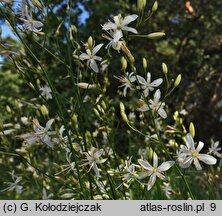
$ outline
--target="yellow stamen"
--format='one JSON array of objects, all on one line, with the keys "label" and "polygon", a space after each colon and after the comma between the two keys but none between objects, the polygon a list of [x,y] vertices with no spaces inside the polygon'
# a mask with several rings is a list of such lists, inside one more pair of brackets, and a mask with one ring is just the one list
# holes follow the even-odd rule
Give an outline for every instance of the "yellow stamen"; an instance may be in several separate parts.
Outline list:
[{"label": "yellow stamen", "polygon": [[200,154],[197,152],[193,152],[192,155],[194,157],[196,157]]}]

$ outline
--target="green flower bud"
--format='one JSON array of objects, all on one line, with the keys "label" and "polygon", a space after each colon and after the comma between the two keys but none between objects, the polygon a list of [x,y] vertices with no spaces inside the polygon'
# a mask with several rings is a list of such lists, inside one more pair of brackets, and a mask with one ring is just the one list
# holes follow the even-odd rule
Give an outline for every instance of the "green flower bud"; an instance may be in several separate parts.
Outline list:
[{"label": "green flower bud", "polygon": [[156,33],[151,33],[147,35],[147,38],[150,39],[157,39],[161,38],[165,36],[165,33],[163,32],[154,32]]},{"label": "green flower bud", "polygon": [[193,122],[191,122],[189,126],[189,132],[194,139],[195,136],[195,128]]},{"label": "green flower bud", "polygon": [[146,71],[147,67],[147,62],[146,58],[143,58],[143,67]]},{"label": "green flower bud", "polygon": [[146,0],[137,0],[137,9],[139,12],[143,11],[146,5]]},{"label": "green flower bud", "polygon": [[127,59],[126,61],[125,57],[122,56],[121,60],[122,68],[124,71],[127,69]]},{"label": "green flower bud", "polygon": [[128,123],[129,121],[125,112],[125,107],[123,103],[121,101],[120,103],[120,113],[122,118],[124,122]]},{"label": "green flower bud", "polygon": [[40,108],[40,110],[43,116],[47,116],[49,113],[47,107],[44,105],[43,104]]},{"label": "green flower bud", "polygon": [[164,63],[162,63],[162,69],[165,75],[168,73],[168,69],[166,64]]},{"label": "green flower bud", "polygon": [[158,7],[158,3],[159,2],[155,1],[152,7],[152,13],[155,13],[157,11]]},{"label": "green flower bud", "polygon": [[180,84],[181,80],[182,79],[181,74],[179,74],[176,79],[174,84],[174,88],[178,86]]},{"label": "green flower bud", "polygon": [[87,39],[89,40],[87,41],[89,49],[92,49],[93,45],[94,42],[92,37],[91,36]]},{"label": "green flower bud", "polygon": [[37,7],[39,8],[43,8],[42,7],[41,3],[37,0],[31,0],[32,4]]}]

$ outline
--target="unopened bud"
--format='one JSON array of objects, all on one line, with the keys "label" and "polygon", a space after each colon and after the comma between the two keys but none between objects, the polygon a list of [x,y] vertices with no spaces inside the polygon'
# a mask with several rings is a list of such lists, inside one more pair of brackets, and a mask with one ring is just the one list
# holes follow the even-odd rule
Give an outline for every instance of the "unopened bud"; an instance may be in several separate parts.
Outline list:
[{"label": "unopened bud", "polygon": [[155,1],[152,7],[152,13],[155,13],[157,11],[158,7],[158,3],[159,2]]},{"label": "unopened bud", "polygon": [[43,104],[40,108],[40,110],[43,116],[47,116],[49,113],[47,107],[44,105]]},{"label": "unopened bud", "polygon": [[10,113],[11,113],[11,109],[7,104],[6,109],[6,111]]},{"label": "unopened bud", "polygon": [[125,57],[122,56],[121,60],[122,68],[124,71],[127,69],[127,59],[126,61]]},{"label": "unopened bud", "polygon": [[43,8],[42,7],[41,3],[37,0],[31,0],[32,4],[37,7],[39,8]]},{"label": "unopened bud", "polygon": [[125,112],[125,107],[123,103],[121,101],[120,103],[120,113],[122,118],[124,122],[128,123],[129,121]]},{"label": "unopened bud", "polygon": [[194,139],[195,136],[195,128],[193,122],[191,122],[189,126],[189,132]]},{"label": "unopened bud", "polygon": [[126,46],[126,45],[123,44],[121,47],[123,51],[126,55],[127,56],[129,61],[132,63],[134,63],[135,60],[130,51]]},{"label": "unopened bud", "polygon": [[137,0],[137,9],[139,12],[144,10],[144,9],[146,5],[146,0]]},{"label": "unopened bud", "polygon": [[157,39],[161,38],[165,36],[165,33],[163,32],[154,32],[156,33],[151,33],[147,35],[147,38],[150,39]]},{"label": "unopened bud", "polygon": [[94,108],[93,110],[97,117],[101,118],[101,117],[97,109]]},{"label": "unopened bud", "polygon": [[179,74],[176,79],[174,84],[174,88],[178,86],[180,84],[181,80],[182,79],[181,74]]},{"label": "unopened bud", "polygon": [[94,41],[93,43],[93,38],[91,36],[87,39],[89,40],[87,42],[89,49],[92,49],[93,45]]},{"label": "unopened bud", "polygon": [[33,88],[31,89],[35,90],[35,88],[33,84],[29,82],[28,84],[30,88]]},{"label": "unopened bud", "polygon": [[164,74],[166,75],[168,73],[168,69],[166,64],[164,63],[162,63],[162,69]]},{"label": "unopened bud", "polygon": [[147,67],[147,62],[146,58],[143,58],[143,67],[146,71]]},{"label": "unopened bud", "polygon": [[102,100],[101,104],[104,110],[108,109],[107,108],[107,107],[104,101]]},{"label": "unopened bud", "polygon": [[78,83],[76,84],[79,88],[86,89],[96,89],[96,84],[82,83]]},{"label": "unopened bud", "polygon": [[152,160],[153,156],[153,150],[150,146],[148,149],[148,156],[149,160]]}]

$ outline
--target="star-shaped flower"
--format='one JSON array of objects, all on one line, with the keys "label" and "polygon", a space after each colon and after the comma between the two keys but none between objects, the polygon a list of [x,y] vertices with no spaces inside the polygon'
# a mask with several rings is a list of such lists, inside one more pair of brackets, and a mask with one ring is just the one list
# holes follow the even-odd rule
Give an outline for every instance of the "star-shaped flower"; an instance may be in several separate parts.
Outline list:
[{"label": "star-shaped flower", "polygon": [[103,45],[104,44],[100,44],[91,49],[87,48],[86,49],[86,53],[82,53],[79,57],[80,57],[80,60],[87,60],[87,66],[89,66],[93,71],[98,72],[99,72],[99,69],[97,64],[96,61],[102,61],[102,58],[98,56],[96,56],[96,53],[100,50]]},{"label": "star-shaped flower", "polygon": [[148,161],[145,161],[141,159],[138,160],[139,164],[147,171],[141,173],[138,178],[141,179],[145,178],[148,176],[150,176],[149,181],[147,187],[148,191],[149,190],[152,188],[156,181],[156,177],[158,177],[162,180],[166,180],[166,177],[161,173],[165,171],[166,171],[171,168],[174,164],[176,162],[172,161],[168,161],[163,163],[159,166],[158,165],[158,158],[156,153],[154,151],[153,156],[153,166],[150,165]]},{"label": "star-shaped flower", "polygon": [[[217,160],[217,159],[210,155],[206,154],[200,154],[200,152],[204,146],[204,144],[203,142],[199,142],[198,145],[195,143],[191,135],[191,134],[188,133],[186,136],[186,146],[182,145],[180,150],[179,153],[178,161],[179,159],[179,164],[182,168],[186,168],[190,166],[193,162],[197,170],[201,170],[202,168],[199,161],[201,161],[205,163],[205,164],[212,165],[216,164]],[[197,147],[195,146],[197,145]]]}]

